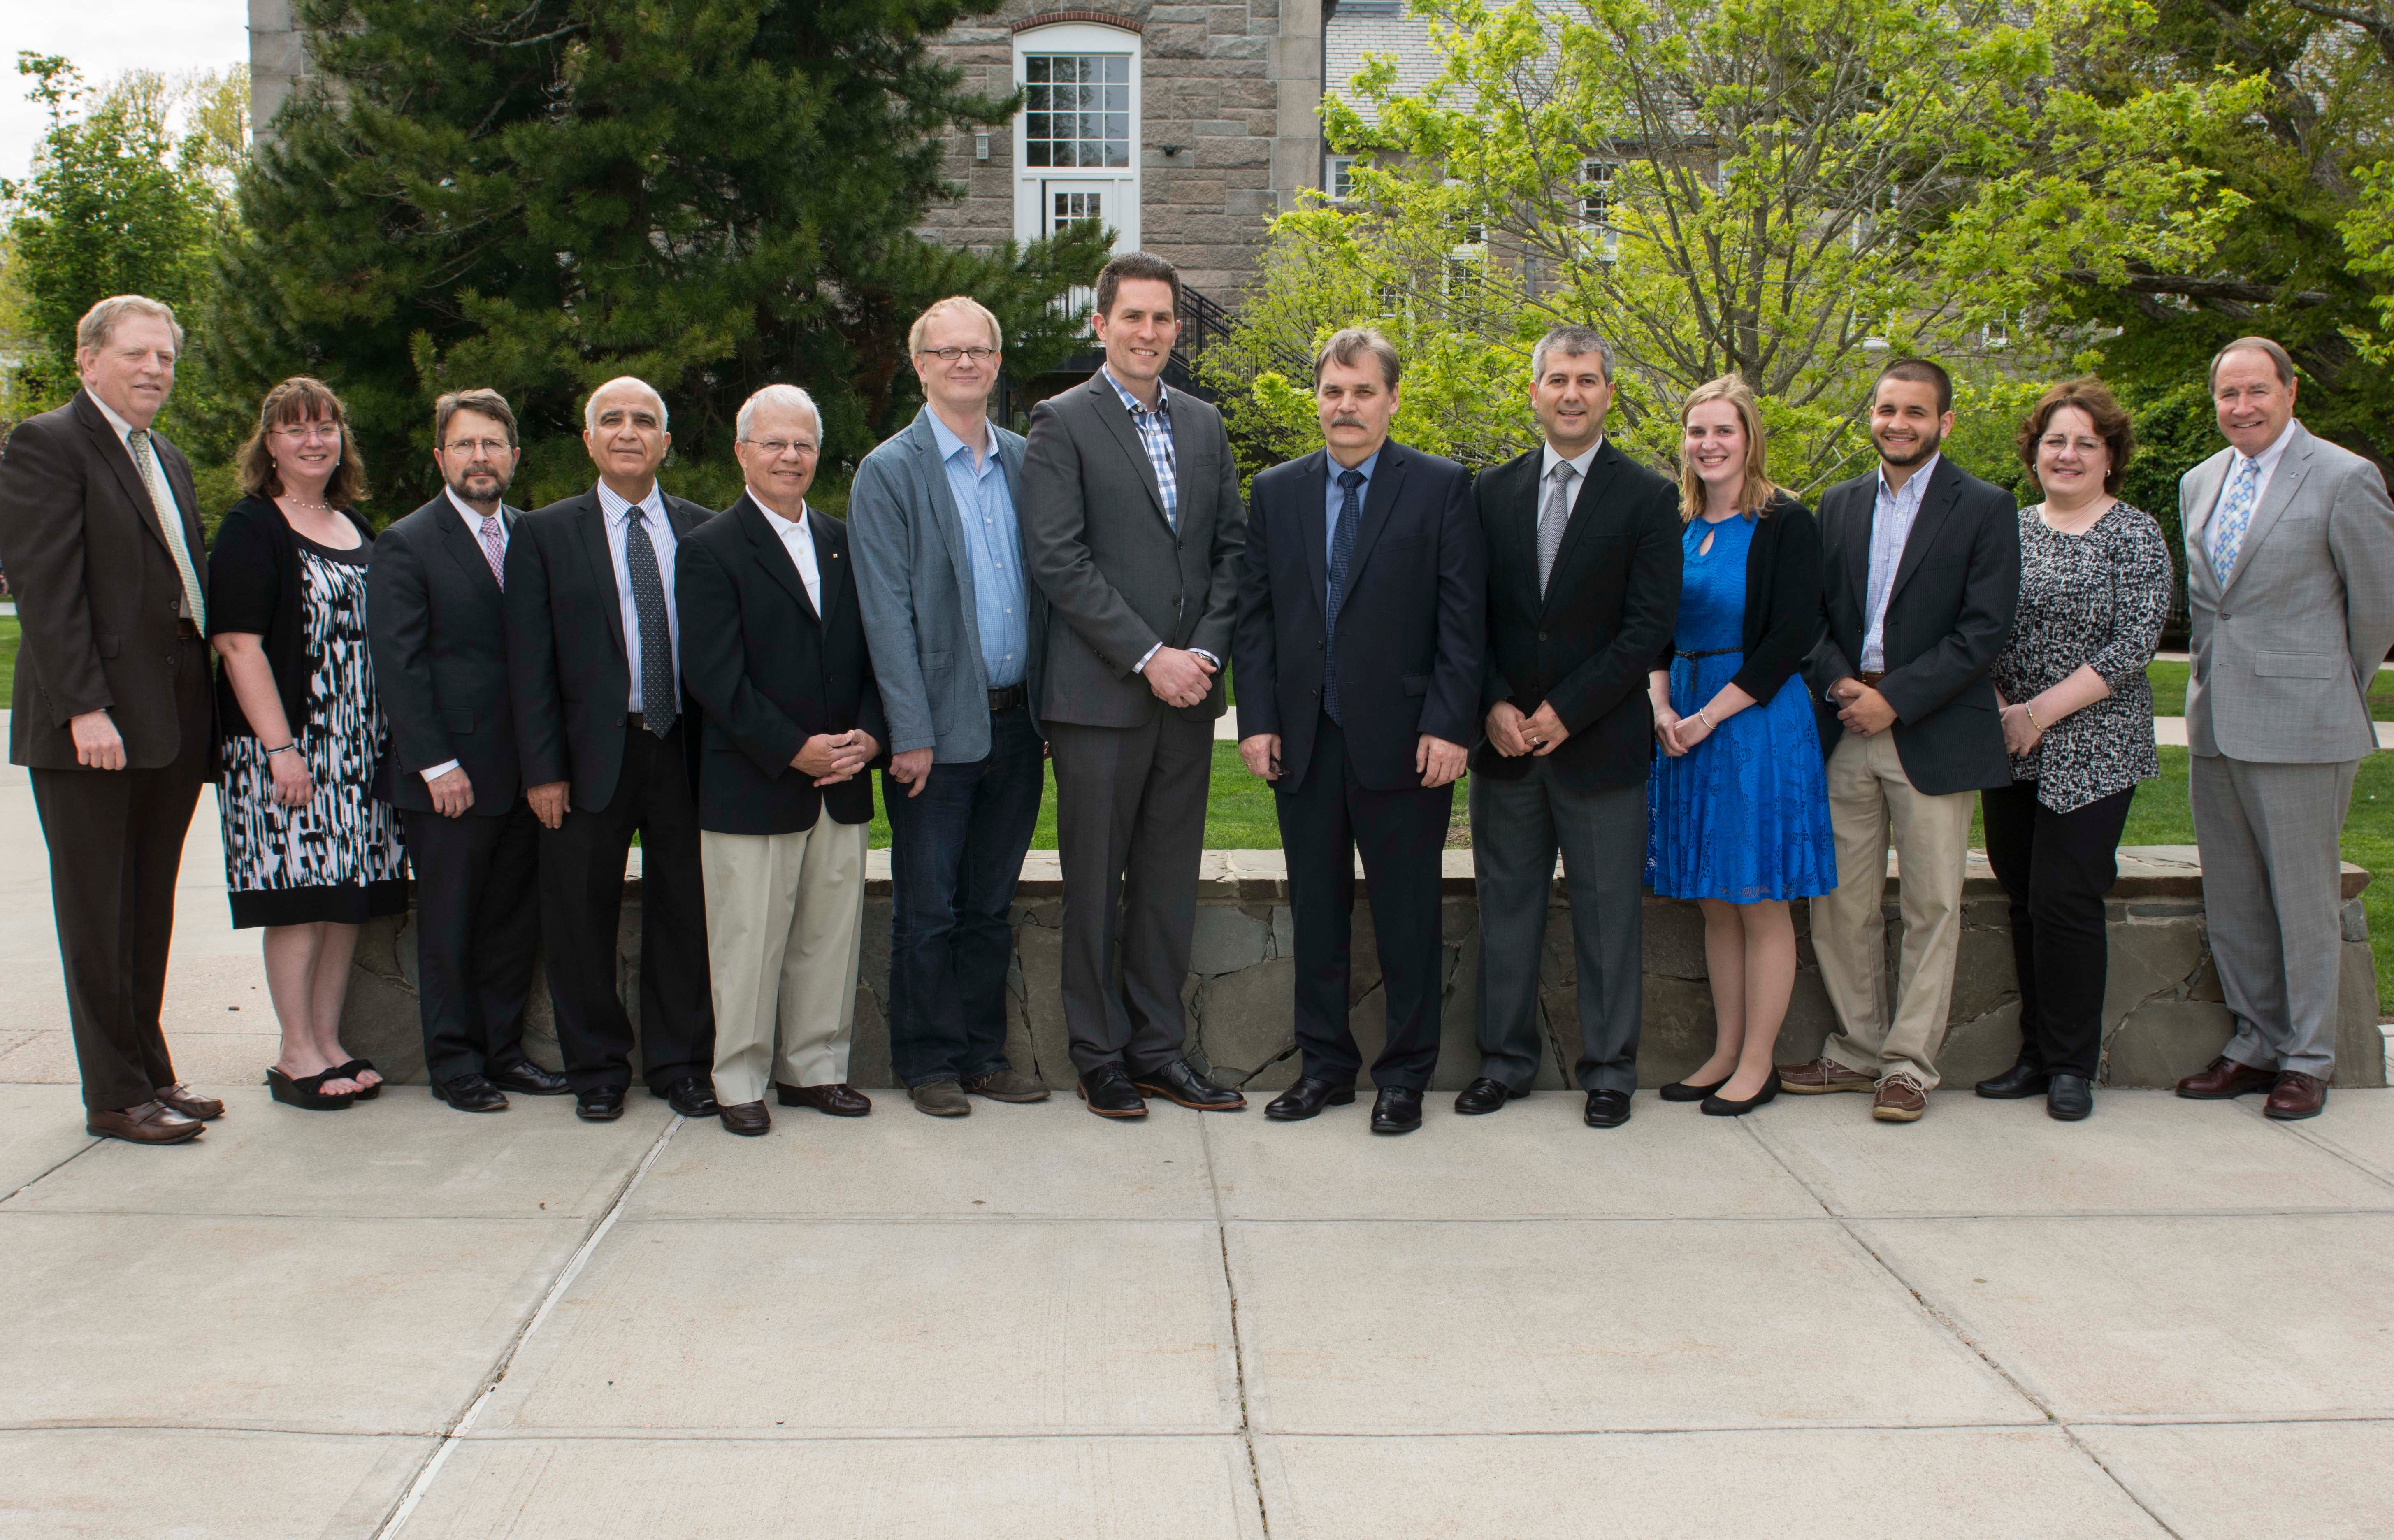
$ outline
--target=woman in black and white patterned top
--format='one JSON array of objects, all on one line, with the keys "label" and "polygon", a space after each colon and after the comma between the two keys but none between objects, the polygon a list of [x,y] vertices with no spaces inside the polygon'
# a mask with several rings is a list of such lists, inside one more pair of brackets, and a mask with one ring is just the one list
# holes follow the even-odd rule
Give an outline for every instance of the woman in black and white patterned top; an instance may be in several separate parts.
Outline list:
[{"label": "woman in black and white patterned top", "polygon": [[2011,640],[1992,669],[2014,775],[2011,786],[1981,793],[1990,864],[2008,895],[2021,1005],[2022,1052],[2014,1069],[1977,1086],[1981,1097],[2018,1098],[2045,1092],[2050,1114],[2068,1121],[2087,1116],[2100,1054],[2101,1015],[2108,967],[2104,896],[2116,877],[2116,850],[2138,782],[2158,775],[2148,667],[2173,594],[2169,549],[2153,519],[2114,495],[2135,447],[2128,416],[2100,382],[2085,377],[2053,386],[2039,399],[2020,428],[2018,449],[2044,492],[2045,502],[2020,510],[2021,584]]}]

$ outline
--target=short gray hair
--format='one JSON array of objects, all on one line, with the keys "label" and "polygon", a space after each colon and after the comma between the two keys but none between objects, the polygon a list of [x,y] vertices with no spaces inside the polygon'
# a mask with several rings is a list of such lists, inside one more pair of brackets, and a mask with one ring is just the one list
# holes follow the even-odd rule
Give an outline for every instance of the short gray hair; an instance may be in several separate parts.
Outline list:
[{"label": "short gray hair", "polygon": [[184,333],[170,305],[143,296],[128,294],[111,296],[98,301],[80,319],[75,336],[78,352],[104,348],[112,338],[118,325],[130,315],[145,315],[163,321],[169,328],[176,351],[179,354],[184,348]]},{"label": "short gray hair", "polygon": [[776,383],[764,387],[746,400],[737,413],[735,423],[735,438],[746,442],[755,415],[760,406],[801,410],[809,415],[814,421],[819,449],[823,431],[822,419],[817,403],[806,390],[793,384]]},{"label": "short gray hair", "polygon": [[598,426],[597,401],[608,391],[621,386],[634,386],[648,395],[654,402],[658,413],[660,428],[669,431],[669,412],[662,394],[652,386],[637,376],[624,375],[608,380],[593,389],[586,401],[585,410],[585,430],[595,430]]},{"label": "short gray hair", "polygon": [[2215,354],[2207,369],[2207,389],[2216,389],[2216,370],[2230,355],[2242,351],[2259,351],[2268,358],[2280,383],[2290,388],[2295,383],[2295,368],[2288,351],[2275,340],[2258,336],[2247,336],[2229,342]]},{"label": "short gray hair", "polygon": [[1335,332],[1319,347],[1313,362],[1313,380],[1318,388],[1324,367],[1333,362],[1350,367],[1366,355],[1377,361],[1385,386],[1393,390],[1399,384],[1402,366],[1398,351],[1381,332],[1370,326],[1350,326]]},{"label": "short gray hair", "polygon": [[1579,324],[1561,324],[1552,328],[1533,346],[1532,373],[1533,381],[1543,376],[1545,363],[1550,352],[1569,356],[1597,355],[1606,382],[1611,381],[1614,364],[1613,349],[1609,341],[1595,328]]}]

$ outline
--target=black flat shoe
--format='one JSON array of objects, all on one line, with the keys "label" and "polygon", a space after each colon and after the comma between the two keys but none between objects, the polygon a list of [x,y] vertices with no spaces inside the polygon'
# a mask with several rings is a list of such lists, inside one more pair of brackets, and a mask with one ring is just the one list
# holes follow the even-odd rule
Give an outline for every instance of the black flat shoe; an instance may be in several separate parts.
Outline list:
[{"label": "black flat shoe", "polygon": [[625,1087],[618,1086],[604,1086],[575,1093],[576,1114],[582,1121],[598,1122],[611,1122],[622,1117],[625,1108]]},{"label": "black flat shoe", "polygon": [[1077,1092],[1092,1112],[1101,1116],[1125,1119],[1147,1116],[1147,1104],[1120,1065],[1105,1065],[1078,1076]]},{"label": "black flat shoe", "polygon": [[1266,1109],[1266,1118],[1275,1121],[1301,1121],[1316,1116],[1325,1106],[1352,1104],[1356,1099],[1355,1087],[1350,1084],[1341,1085],[1325,1079],[1301,1077],[1296,1084],[1270,1102]]},{"label": "black flat shoe", "polygon": [[1584,1118],[1587,1125],[1601,1128],[1616,1127],[1625,1124],[1631,1116],[1631,1096],[1629,1092],[1611,1089],[1596,1089],[1588,1092]]},{"label": "black flat shoe", "polygon": [[1422,1122],[1422,1091],[1414,1088],[1388,1086],[1378,1089],[1370,1121],[1372,1133],[1392,1135],[1408,1133],[1420,1128]]},{"label": "black flat shoe", "polygon": [[1998,1076],[1978,1082],[1974,1089],[1979,1097],[1993,1099],[2024,1099],[2045,1093],[2049,1086],[2049,1078],[2041,1067],[2020,1061]]},{"label": "black flat shoe", "polygon": [[494,1112],[506,1111],[508,1106],[507,1099],[492,1081],[480,1074],[468,1073],[445,1082],[438,1079],[431,1080],[431,1093],[436,1099],[462,1112]]},{"label": "black flat shoe", "polygon": [[[352,1060],[335,1068],[330,1073],[332,1078],[356,1079],[361,1072],[380,1072],[370,1060],[362,1058]],[[368,1086],[362,1086],[355,1099],[362,1101],[375,1099],[380,1093],[382,1082]]]},{"label": "black flat shoe", "polygon": [[485,1076],[491,1084],[502,1090],[534,1096],[553,1096],[569,1094],[572,1089],[571,1083],[563,1074],[550,1071],[524,1057],[501,1065],[486,1067]]},{"label": "black flat shoe", "polygon": [[361,1098],[358,1092],[325,1094],[321,1088],[327,1080],[343,1077],[338,1069],[331,1070],[310,1076],[294,1078],[270,1066],[266,1073],[266,1082],[273,1100],[303,1110],[330,1111],[346,1109]]},{"label": "black flat shoe", "polygon": [[1235,1089],[1217,1086],[1199,1074],[1185,1060],[1175,1060],[1155,1069],[1132,1074],[1134,1089],[1145,1095],[1163,1099],[1187,1109],[1207,1112],[1243,1111],[1246,1104],[1243,1095]]},{"label": "black flat shoe", "polygon": [[2088,1116],[2092,1110],[2091,1084],[2086,1077],[2072,1073],[2056,1073],[2050,1076],[2046,1094],[2048,1116],[2060,1121],[2079,1121]]},{"label": "black flat shoe", "polygon": [[1527,1090],[1515,1090],[1490,1077],[1481,1077],[1475,1080],[1455,1097],[1454,1106],[1457,1113],[1467,1115],[1480,1115],[1499,1110],[1510,1100],[1527,1097]]},{"label": "black flat shoe", "polygon": [[693,1075],[681,1077],[671,1082],[661,1091],[651,1087],[651,1094],[666,1099],[674,1111],[686,1117],[698,1118],[717,1116],[720,1110],[709,1082]]},{"label": "black flat shoe", "polygon": [[1658,1089],[1659,1099],[1668,1102],[1701,1102],[1715,1096],[1731,1076],[1708,1084],[1700,1084],[1685,1081],[1665,1085]]},{"label": "black flat shoe", "polygon": [[1774,1099],[1781,1090],[1782,1083],[1775,1067],[1767,1077],[1763,1086],[1752,1098],[1741,1099],[1724,1098],[1717,1094],[1707,1095],[1700,1104],[1700,1112],[1710,1116],[1735,1116],[1742,1115]]}]

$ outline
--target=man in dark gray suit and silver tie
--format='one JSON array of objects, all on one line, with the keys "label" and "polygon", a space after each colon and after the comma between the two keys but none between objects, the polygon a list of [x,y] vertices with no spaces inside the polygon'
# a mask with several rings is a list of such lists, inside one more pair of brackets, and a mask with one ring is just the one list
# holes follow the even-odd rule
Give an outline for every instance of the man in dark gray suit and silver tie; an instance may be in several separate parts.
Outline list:
[{"label": "man in dark gray suit and silver tie", "polygon": [[2176,1087],[2182,1098],[2219,1100],[2266,1089],[2270,1118],[2305,1119],[2322,1110],[2334,1068],[2341,946],[2339,837],[2360,759],[2376,747],[2366,694],[2394,638],[2394,510],[2381,472],[2366,459],[2310,435],[2294,416],[2298,384],[2289,354],[2271,339],[2249,336],[2229,343],[2211,362],[2210,387],[2226,448],[2188,473],[2179,483],[2191,617],[2192,664],[2186,703],[2191,809],[2202,857],[2209,944],[2237,1030],[2219,1058]]},{"label": "man in dark gray suit and silver tie", "polygon": [[1049,603],[1041,708],[1059,788],[1059,848],[1064,884],[1063,997],[1081,1096],[1100,1116],[1144,1116],[1143,1091],[1200,1111],[1243,1108],[1243,1097],[1208,1083],[1186,1061],[1181,991],[1189,964],[1216,719],[1226,710],[1220,667],[1230,648],[1244,520],[1237,465],[1218,414],[1208,402],[1165,388],[1161,376],[1178,331],[1177,270],[1148,253],[1117,255],[1098,275],[1093,326],[1106,360],[1094,377],[1034,408],[1022,471],[1021,533],[1027,565]]}]

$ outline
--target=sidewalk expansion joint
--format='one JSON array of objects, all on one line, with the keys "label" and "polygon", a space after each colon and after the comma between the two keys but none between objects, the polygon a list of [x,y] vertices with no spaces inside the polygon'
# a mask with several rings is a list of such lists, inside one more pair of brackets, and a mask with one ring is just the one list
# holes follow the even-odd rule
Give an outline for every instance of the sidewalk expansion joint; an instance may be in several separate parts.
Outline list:
[{"label": "sidewalk expansion joint", "polygon": [[1215,1225],[1230,1321],[1232,1362],[1239,1402],[1239,1437],[1246,1457],[1249,1481],[1265,1540],[1270,1540],[1270,1518],[1256,1453],[1254,1428],[1245,1377],[1237,1287],[1228,1251],[1228,1223],[1224,1215],[1220,1187],[1214,1167],[1209,1124],[1199,1124],[1201,1150],[1204,1152],[1206,1183],[1216,1210]]},{"label": "sidewalk expansion joint", "polygon": [[66,1165],[97,1149],[103,1140],[94,1137],[81,1148],[57,1161],[0,1199],[1,1205],[13,1200]]}]

